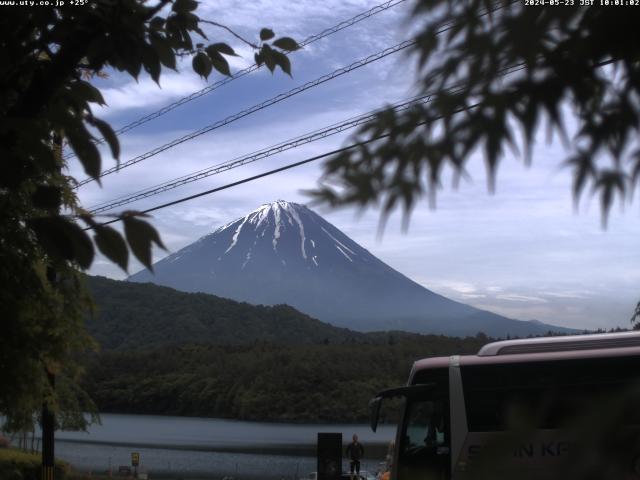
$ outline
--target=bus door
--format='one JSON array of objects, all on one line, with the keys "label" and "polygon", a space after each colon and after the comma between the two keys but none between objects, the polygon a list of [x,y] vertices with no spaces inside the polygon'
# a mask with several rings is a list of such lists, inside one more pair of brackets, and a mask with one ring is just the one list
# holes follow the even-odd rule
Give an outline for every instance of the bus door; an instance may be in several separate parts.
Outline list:
[{"label": "bus door", "polygon": [[451,447],[448,375],[447,368],[441,371],[432,370],[428,372],[429,378],[420,378],[421,383],[382,392],[370,402],[372,417],[372,430],[376,429],[381,401],[385,398],[404,397],[405,401],[402,417],[397,433],[393,458],[392,480],[446,480],[451,478]]},{"label": "bus door", "polygon": [[442,480],[450,478],[450,446],[448,401],[435,393],[422,397],[408,397],[406,402],[404,418],[399,433],[399,444],[395,471],[397,480]]}]

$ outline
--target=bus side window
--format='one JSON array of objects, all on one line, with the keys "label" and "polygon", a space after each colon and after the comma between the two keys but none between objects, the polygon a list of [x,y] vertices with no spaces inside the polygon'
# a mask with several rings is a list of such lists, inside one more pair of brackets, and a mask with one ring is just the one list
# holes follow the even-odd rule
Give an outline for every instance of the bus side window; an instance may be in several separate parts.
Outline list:
[{"label": "bus side window", "polygon": [[[565,427],[582,416],[598,411],[606,402],[613,402],[639,382],[640,357],[614,357],[605,359],[592,358],[523,363],[466,366],[461,368],[469,432],[502,432],[524,422],[538,429],[556,429]],[[626,424],[639,424],[640,414],[626,419]]]}]

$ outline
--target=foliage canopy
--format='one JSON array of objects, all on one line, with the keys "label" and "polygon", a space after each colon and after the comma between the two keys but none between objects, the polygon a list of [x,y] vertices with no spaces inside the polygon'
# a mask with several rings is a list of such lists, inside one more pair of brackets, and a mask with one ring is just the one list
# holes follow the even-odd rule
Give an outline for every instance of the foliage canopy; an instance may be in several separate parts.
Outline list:
[{"label": "foliage canopy", "polygon": [[379,390],[406,383],[409,366],[417,359],[429,355],[440,356],[463,353],[475,353],[486,341],[486,337],[455,338],[431,335],[426,336],[399,333],[371,333],[327,343],[271,343],[260,341],[242,345],[171,345],[133,351],[105,351],[87,360],[88,374],[85,387],[103,412],[200,416],[262,421],[321,422],[365,422],[369,417],[368,402]]},{"label": "foliage canopy", "polygon": [[[91,105],[105,105],[101,92],[89,82],[92,76],[111,70],[125,72],[137,79],[143,71],[159,82],[163,68],[176,69],[178,57],[191,56],[194,71],[205,78],[214,70],[227,76],[231,73],[225,56],[235,55],[234,49],[224,42],[209,43],[201,25],[225,26],[196,16],[198,2],[191,0],[159,0],[155,3],[138,0],[96,0],[80,6],[22,8],[5,7],[0,18],[0,156],[3,160],[0,182],[0,301],[3,311],[3,334],[0,339],[0,411],[15,428],[30,421],[45,399],[55,410],[87,411],[87,399],[72,387],[80,372],[74,365],[78,353],[94,346],[84,328],[83,319],[90,302],[82,287],[78,271],[90,267],[96,248],[123,269],[127,268],[130,253],[150,268],[152,244],[164,248],[157,231],[137,212],[127,211],[116,216],[124,222],[124,234],[101,224],[79,205],[74,188],[77,180],[69,175],[61,149],[69,146],[89,177],[98,181],[103,162],[96,144],[104,140],[117,162],[120,152],[117,136],[109,124],[93,115]],[[285,53],[299,48],[295,40],[285,37],[269,41],[276,35],[269,29],[260,31],[260,44],[249,43],[256,51],[256,60],[264,63],[273,72],[277,66],[290,75],[290,63]],[[50,386],[47,376],[57,373],[59,389],[70,393],[67,404]]]},{"label": "foliage canopy", "polygon": [[[563,165],[573,170],[573,196],[577,202],[587,188],[600,197],[603,225],[616,198],[628,201],[640,178],[640,32],[638,28],[640,12],[637,8],[616,6],[568,7],[527,6],[524,2],[508,0],[472,0],[461,2],[442,0],[425,0],[416,3],[413,17],[420,26],[413,51],[418,63],[418,84],[423,93],[434,93],[432,101],[399,113],[389,108],[378,114],[377,119],[359,130],[351,140],[364,141],[387,136],[382,140],[340,154],[326,163],[319,187],[313,192],[316,198],[334,205],[383,205],[383,218],[396,207],[402,206],[406,218],[418,200],[427,195],[433,207],[444,172],[450,169],[457,184],[474,152],[481,148],[489,176],[489,188],[493,191],[496,172],[507,147],[522,153],[528,164],[540,124],[547,124],[549,134],[557,133],[567,147]],[[520,141],[513,132],[522,132]]]}]

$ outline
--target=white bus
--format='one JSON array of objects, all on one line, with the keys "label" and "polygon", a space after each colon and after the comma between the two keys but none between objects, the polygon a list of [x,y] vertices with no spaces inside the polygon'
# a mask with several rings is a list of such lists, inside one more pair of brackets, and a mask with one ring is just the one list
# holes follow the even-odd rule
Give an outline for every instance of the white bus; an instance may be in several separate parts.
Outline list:
[{"label": "white bus", "polygon": [[428,358],[414,363],[406,386],[383,391],[370,402],[373,431],[377,426],[381,403],[385,398],[404,397],[405,401],[397,432],[390,480],[506,479],[609,478],[617,480],[640,479],[640,365],[640,332],[617,333],[524,339],[494,342],[485,346],[475,355]]}]

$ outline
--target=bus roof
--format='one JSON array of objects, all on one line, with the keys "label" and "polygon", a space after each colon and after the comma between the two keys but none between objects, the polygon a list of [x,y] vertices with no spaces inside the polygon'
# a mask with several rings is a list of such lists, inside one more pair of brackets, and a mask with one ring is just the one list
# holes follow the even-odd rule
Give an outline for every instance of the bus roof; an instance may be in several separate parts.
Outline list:
[{"label": "bus roof", "polygon": [[415,362],[410,375],[409,384],[411,384],[414,376],[417,371],[428,369],[445,368],[452,364],[468,365],[514,363],[606,357],[619,356],[640,356],[640,331],[609,333],[552,337],[541,337],[493,342],[482,347],[477,355],[426,358]]},{"label": "bus roof", "polygon": [[493,342],[482,347],[477,355],[484,356],[550,352],[575,351],[630,347],[640,346],[640,331],[622,332],[550,337],[541,337]]}]

